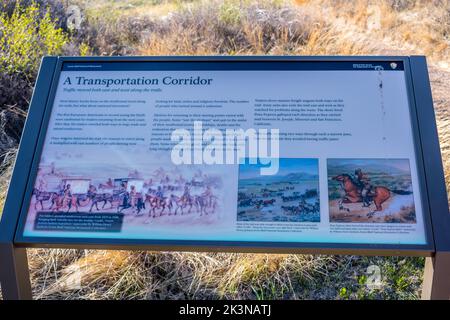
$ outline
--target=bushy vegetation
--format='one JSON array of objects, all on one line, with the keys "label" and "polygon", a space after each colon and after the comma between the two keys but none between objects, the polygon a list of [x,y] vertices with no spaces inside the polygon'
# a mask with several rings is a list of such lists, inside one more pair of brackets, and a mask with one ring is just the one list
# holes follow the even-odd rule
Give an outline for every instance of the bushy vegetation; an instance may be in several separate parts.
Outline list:
[{"label": "bushy vegetation", "polygon": [[24,4],[7,1],[1,5],[0,20],[0,141],[0,165],[4,163],[6,157],[18,144],[23,126],[34,81],[42,56],[47,55],[58,55],[63,53],[69,38],[52,15],[51,7],[31,1]]},{"label": "bushy vegetation", "polygon": [[2,53],[0,57],[0,71],[11,74],[18,73],[23,73],[27,75],[32,75],[36,73],[39,62],[44,55],[59,55],[68,41],[68,37],[64,33],[61,28],[58,28],[52,20],[48,10],[41,17],[39,14],[39,7],[35,2],[29,6],[24,8],[17,5],[10,16],[5,13],[0,14],[0,24],[1,28],[0,49]]},{"label": "bushy vegetation", "polygon": [[[445,0],[355,0],[310,0],[233,0],[189,1],[175,0],[73,1],[81,10],[83,19],[77,28],[68,28],[68,3],[54,0],[2,0],[0,8],[0,213],[17,146],[19,141],[41,55],[241,55],[266,54],[274,55],[389,54],[427,54],[431,64],[431,75],[446,174],[450,178],[449,93],[450,2]],[[423,265],[423,258],[397,258],[338,256],[229,254],[221,253],[166,253],[63,250],[43,250],[29,250],[34,293],[36,298],[129,299],[230,298],[281,299],[415,299],[419,297]],[[374,290],[367,286],[367,268],[370,264],[378,266],[382,273],[382,286]],[[373,16],[373,8],[380,18],[379,28],[368,28],[368,22]],[[81,288],[70,286],[77,279],[81,279]]]}]

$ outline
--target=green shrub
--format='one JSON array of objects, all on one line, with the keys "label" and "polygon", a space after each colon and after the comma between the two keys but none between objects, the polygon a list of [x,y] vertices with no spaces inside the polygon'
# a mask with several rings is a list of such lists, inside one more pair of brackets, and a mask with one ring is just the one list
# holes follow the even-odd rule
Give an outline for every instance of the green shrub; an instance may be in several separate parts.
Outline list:
[{"label": "green shrub", "polygon": [[[0,4],[0,140],[0,175],[3,171],[6,155],[17,146],[19,142],[35,78],[42,56],[47,55],[56,55],[61,54],[69,39],[67,34],[61,28],[62,22],[63,11],[62,7],[54,1],[37,0],[38,2],[28,0],[16,1],[7,0]],[[45,3],[42,7],[39,3]],[[86,47],[83,52],[87,52]]]},{"label": "green shrub", "polygon": [[218,17],[220,22],[224,23],[226,25],[232,26],[236,26],[240,24],[242,19],[241,14],[241,8],[237,5],[231,2],[225,2],[220,5],[219,9],[219,13]]},{"label": "green shrub", "polygon": [[29,7],[22,7],[19,3],[9,17],[4,11],[0,15],[0,71],[10,73],[24,73],[28,75],[33,75],[37,70],[39,63],[43,55],[57,55],[62,53],[63,48],[68,41],[68,36],[64,33],[62,29],[57,27],[56,23],[51,19],[50,12],[47,10],[43,17],[40,16],[40,6],[33,1]]}]

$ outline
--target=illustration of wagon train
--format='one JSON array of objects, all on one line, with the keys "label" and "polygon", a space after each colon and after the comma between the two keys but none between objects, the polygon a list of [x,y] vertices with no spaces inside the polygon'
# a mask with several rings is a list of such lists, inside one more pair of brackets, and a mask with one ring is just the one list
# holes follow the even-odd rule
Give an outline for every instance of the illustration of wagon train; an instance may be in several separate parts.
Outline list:
[{"label": "illustration of wagon train", "polygon": [[[212,214],[216,212],[218,205],[218,198],[213,194],[213,190],[216,185],[213,181],[200,181],[193,179],[189,181],[177,179],[172,185],[169,178],[156,184],[146,182],[144,179],[132,178],[124,178],[108,179],[107,183],[102,183],[95,186],[90,178],[74,177],[70,178],[58,179],[60,183],[53,183],[48,189],[48,182],[40,183],[33,189],[34,205],[35,210],[58,212],[107,212],[128,213],[132,212],[138,215],[143,215],[146,211],[150,217],[158,217],[166,214],[171,215],[197,213],[204,215]],[[196,195],[191,191],[197,190]]]}]

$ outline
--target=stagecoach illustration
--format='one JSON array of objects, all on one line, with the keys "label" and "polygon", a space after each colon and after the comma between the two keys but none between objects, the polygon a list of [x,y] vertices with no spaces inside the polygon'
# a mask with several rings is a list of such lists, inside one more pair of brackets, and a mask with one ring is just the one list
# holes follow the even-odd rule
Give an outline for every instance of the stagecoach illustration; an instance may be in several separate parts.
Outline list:
[{"label": "stagecoach illustration", "polygon": [[116,178],[115,180],[114,178],[114,183],[113,194],[116,195],[123,194],[126,192],[130,192],[134,191],[135,192],[140,193],[144,192],[144,186],[145,182],[143,179],[131,178]]},{"label": "stagecoach illustration", "polygon": [[82,196],[87,197],[87,195],[89,188],[91,184],[91,179],[85,178],[64,178],[66,179],[62,179],[62,183],[63,189],[64,190],[70,186],[70,190],[73,195],[84,197]]},{"label": "stagecoach illustration", "polygon": [[88,197],[88,192],[91,185],[91,179],[87,178],[77,177],[71,177],[62,179],[62,188],[60,191],[60,195],[61,199],[57,198],[54,200],[57,200],[52,203],[52,207],[56,202],[56,208],[58,208],[58,211],[66,209],[68,213],[73,207],[78,213],[78,208],[86,206],[91,201]]},{"label": "stagecoach illustration", "polygon": [[110,178],[100,183],[89,178],[61,176],[54,175],[50,177],[46,176],[34,191],[35,200],[34,205],[36,210],[50,210],[54,212],[107,212],[128,213],[133,212],[139,215],[145,212],[154,217],[166,214],[173,215],[188,213],[195,211],[200,213],[200,215],[212,213],[217,209],[217,197],[213,193],[212,189],[221,185],[221,181],[214,177],[202,176],[191,179],[182,179],[181,175],[175,180],[171,180],[167,177],[158,181],[146,180],[134,177]]}]

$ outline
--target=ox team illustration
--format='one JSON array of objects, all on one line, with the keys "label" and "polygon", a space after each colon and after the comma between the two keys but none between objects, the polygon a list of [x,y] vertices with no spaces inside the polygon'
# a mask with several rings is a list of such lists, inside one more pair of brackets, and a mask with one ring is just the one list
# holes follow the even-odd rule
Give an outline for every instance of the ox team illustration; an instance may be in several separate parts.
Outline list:
[{"label": "ox team illustration", "polygon": [[[424,223],[404,70],[401,62],[381,65],[366,64],[357,68],[350,63],[336,62],[318,73],[300,66],[293,70],[260,69],[235,70],[224,67],[209,71],[195,64],[186,70],[145,70],[127,69],[127,63],[111,69],[106,62],[78,68],[76,63],[65,64],[61,72],[23,232],[24,237],[56,237],[169,240],[263,241],[325,243],[426,244]],[[193,123],[201,123],[204,129],[220,133],[230,129],[279,130],[277,151],[263,141],[258,142],[257,158],[249,162],[250,150],[243,159],[237,156],[234,163],[221,159],[225,141],[218,141],[204,132],[201,147],[215,157],[215,163],[173,163],[170,156],[175,144],[170,134],[179,128],[192,133]],[[269,175],[261,175],[260,169],[267,165],[263,158],[277,153],[278,170]]]},{"label": "ox team illustration", "polygon": [[253,165],[248,163],[240,165],[239,175],[238,198],[238,213],[237,217],[238,221],[267,221],[320,222],[319,180],[318,179],[318,163],[317,159],[290,159],[284,158],[280,160],[281,169],[276,175],[266,176],[261,176],[259,170],[260,164]]}]

